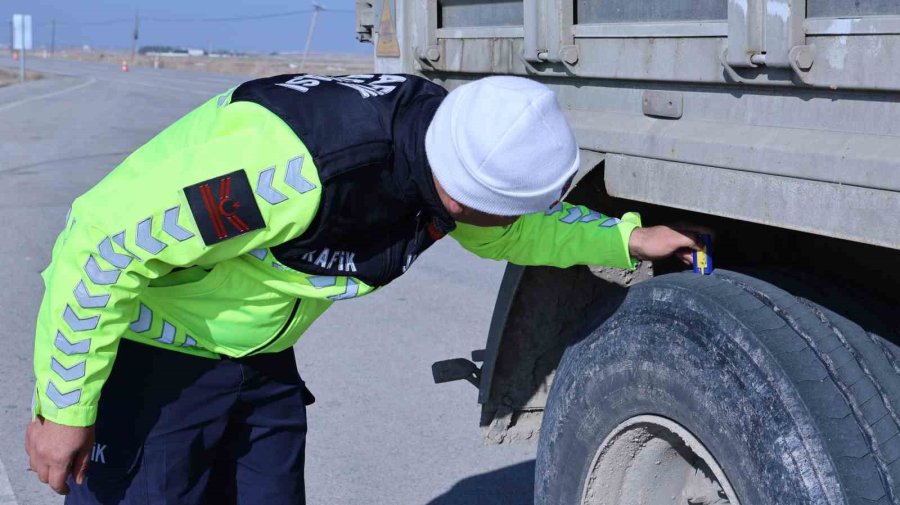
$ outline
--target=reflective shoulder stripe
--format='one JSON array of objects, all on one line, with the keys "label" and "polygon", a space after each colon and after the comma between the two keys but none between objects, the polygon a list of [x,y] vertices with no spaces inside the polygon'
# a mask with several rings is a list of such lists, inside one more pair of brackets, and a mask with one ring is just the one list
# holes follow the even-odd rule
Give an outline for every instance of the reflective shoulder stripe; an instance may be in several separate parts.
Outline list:
[{"label": "reflective shoulder stripe", "polygon": [[57,332],[54,344],[56,348],[63,353],[69,356],[88,353],[91,341],[88,339],[81,340],[74,343],[70,342],[59,330]]},{"label": "reflective shoulder stripe", "polygon": [[181,205],[165,210],[162,229],[165,233],[179,241],[184,241],[193,237],[194,237],[194,234],[185,228],[179,225],[178,223]]},{"label": "reflective shoulder stripe", "polygon": [[582,216],[582,211],[580,207],[574,206],[568,209],[567,215],[561,218],[560,221],[567,224],[572,224],[578,221]]},{"label": "reflective shoulder stripe", "polygon": [[308,278],[310,284],[319,289],[335,286],[337,282],[337,278],[334,276],[315,276]]},{"label": "reflective shoulder stripe", "polygon": [[137,224],[136,229],[135,244],[142,249],[152,254],[157,254],[167,247],[165,243],[152,236],[152,227],[153,217],[150,217]]},{"label": "reflective shoulder stripe", "polygon": [[155,338],[154,340],[161,343],[170,345],[174,343],[175,338],[176,334],[176,328],[171,324],[167,321],[163,320],[163,325],[159,337]]},{"label": "reflective shoulder stripe", "polygon": [[105,270],[101,268],[92,254],[89,254],[84,267],[85,272],[88,277],[94,284],[101,285],[110,285],[116,283],[120,274],[120,270],[116,269],[109,270]]},{"label": "reflective shoulder stripe", "polygon": [[274,179],[276,167],[272,166],[259,173],[256,190],[255,192],[268,203],[274,205],[284,202],[288,199],[286,195],[277,190],[272,186]]},{"label": "reflective shoulder stripe", "polygon": [[268,250],[266,249],[255,249],[250,251],[249,250],[249,254],[254,257],[261,261],[265,260],[268,254]]},{"label": "reflective shoulder stripe", "polygon": [[81,361],[70,367],[66,367],[54,358],[51,358],[51,369],[61,378],[66,382],[70,382],[82,378],[85,373],[85,369],[86,361]]},{"label": "reflective shoulder stripe", "polygon": [[58,408],[63,409],[79,402],[81,395],[81,389],[77,389],[67,393],[63,393],[59,391],[52,381],[48,381],[46,392],[46,395]]},{"label": "reflective shoulder stripe", "polygon": [[98,246],[99,255],[110,264],[118,268],[126,268],[132,260],[130,256],[118,253],[113,250],[111,238],[105,237]]},{"label": "reflective shoulder stripe", "polygon": [[142,303],[140,303],[138,319],[130,323],[129,329],[136,333],[142,333],[148,331],[152,324],[153,315],[151,309]]},{"label": "reflective shoulder stripe", "polygon": [[550,215],[554,214],[563,210],[564,206],[561,201],[556,203],[556,204],[546,211],[545,210],[545,215],[549,216]]},{"label": "reflective shoulder stripe", "polygon": [[71,306],[67,305],[63,315],[63,319],[74,332],[78,332],[94,330],[97,327],[100,317],[99,315],[85,318],[80,318],[73,310]]},{"label": "reflective shoulder stripe", "polygon": [[354,298],[358,295],[359,287],[358,283],[351,278],[347,277],[347,284],[344,292],[340,294],[327,297],[332,301],[336,301]]},{"label": "reflective shoulder stripe", "polygon": [[596,211],[591,210],[586,216],[585,216],[579,221],[583,223],[588,223],[593,222],[599,220],[602,216],[602,214]]},{"label": "reflective shoulder stripe", "polygon": [[302,155],[289,160],[287,164],[287,168],[285,176],[285,183],[301,194],[308,192],[316,188],[317,186],[302,176],[301,171],[304,159]]},{"label": "reflective shoulder stripe", "polygon": [[110,294],[94,295],[90,294],[85,285],[84,281],[79,281],[74,291],[75,298],[81,308],[102,308],[106,306],[110,298]]}]

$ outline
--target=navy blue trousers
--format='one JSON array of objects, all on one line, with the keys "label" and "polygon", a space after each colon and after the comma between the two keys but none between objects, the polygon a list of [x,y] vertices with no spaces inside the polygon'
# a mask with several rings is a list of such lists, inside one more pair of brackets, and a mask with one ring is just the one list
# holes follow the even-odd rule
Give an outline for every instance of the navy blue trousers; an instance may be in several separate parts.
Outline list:
[{"label": "navy blue trousers", "polygon": [[96,442],[85,482],[80,487],[69,478],[70,493],[64,502],[68,505],[201,505],[258,504],[271,505],[304,505],[304,462],[307,406],[314,400],[299,376],[292,350],[237,359],[210,360],[122,340],[112,372],[102,391],[96,428]]}]

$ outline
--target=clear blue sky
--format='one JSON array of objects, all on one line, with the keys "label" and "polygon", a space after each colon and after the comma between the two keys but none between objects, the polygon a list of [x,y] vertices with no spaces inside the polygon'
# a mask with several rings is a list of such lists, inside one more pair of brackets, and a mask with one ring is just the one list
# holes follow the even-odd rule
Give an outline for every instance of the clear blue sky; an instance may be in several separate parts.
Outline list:
[{"label": "clear blue sky", "polygon": [[[307,36],[311,13],[304,13],[281,17],[235,21],[161,21],[170,20],[249,17],[312,9],[312,0],[268,0],[249,2],[202,0],[3,0],[0,5],[0,41],[7,44],[10,39],[8,21],[13,13],[32,14],[35,46],[50,46],[51,20],[57,21],[56,47],[89,45],[96,48],[130,48],[135,8],[143,19],[139,35],[139,45],[170,45],[187,47],[225,49],[260,52],[302,50]],[[355,38],[354,0],[317,0],[329,11],[321,12],[311,51],[343,53],[370,53],[372,45],[358,43]]]}]

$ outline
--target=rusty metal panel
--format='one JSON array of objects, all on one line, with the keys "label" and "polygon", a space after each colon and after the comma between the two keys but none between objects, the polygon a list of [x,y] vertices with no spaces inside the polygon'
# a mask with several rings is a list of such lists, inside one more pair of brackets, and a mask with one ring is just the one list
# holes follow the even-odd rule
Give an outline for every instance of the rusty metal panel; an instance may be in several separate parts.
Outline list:
[{"label": "rusty metal panel", "polygon": [[400,50],[395,19],[395,9],[391,0],[382,0],[382,5],[379,20],[379,26],[376,45],[376,57],[400,57]]}]

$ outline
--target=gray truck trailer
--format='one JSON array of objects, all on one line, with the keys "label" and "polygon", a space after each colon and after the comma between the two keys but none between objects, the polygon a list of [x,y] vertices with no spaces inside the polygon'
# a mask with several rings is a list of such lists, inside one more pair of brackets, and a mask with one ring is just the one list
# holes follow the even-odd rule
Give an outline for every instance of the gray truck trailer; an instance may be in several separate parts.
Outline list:
[{"label": "gray truck trailer", "polygon": [[634,273],[596,267],[564,269],[507,266],[484,350],[434,366],[437,380],[467,379],[477,386],[486,440],[499,443],[538,438],[534,502],[544,505],[725,504],[761,505],[832,504],[900,505],[900,294],[900,0],[378,0],[357,2],[359,39],[375,43],[377,71],[421,74],[449,88],[490,74],[526,75],[555,89],[582,147],[582,168],[568,200],[614,215],[636,209],[648,225],[690,220],[716,229],[716,274],[701,277],[671,263],[643,264]]}]

